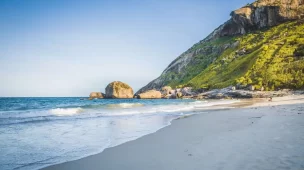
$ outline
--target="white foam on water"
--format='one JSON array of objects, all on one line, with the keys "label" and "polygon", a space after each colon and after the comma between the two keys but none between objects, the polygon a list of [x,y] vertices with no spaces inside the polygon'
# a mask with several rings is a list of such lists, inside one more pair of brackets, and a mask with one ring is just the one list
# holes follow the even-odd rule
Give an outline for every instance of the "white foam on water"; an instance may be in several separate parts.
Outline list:
[{"label": "white foam on water", "polygon": [[79,107],[75,108],[61,108],[51,109],[50,112],[55,115],[60,116],[70,116],[80,113],[84,111],[85,110]]},{"label": "white foam on water", "polygon": [[[137,103],[129,103],[111,104],[107,106],[114,109],[115,107],[115,111],[111,111],[109,112],[103,113],[103,115],[108,116],[123,116],[141,114],[153,114],[158,113],[156,114],[167,113],[172,113],[189,112],[202,110],[212,106],[228,105],[233,103],[240,102],[237,100],[222,100],[218,101],[199,101],[180,103],[174,104],[162,105],[144,106],[143,104]],[[226,106],[222,106],[222,108],[230,108],[232,107]],[[131,109],[124,109],[126,108],[133,108]]]},{"label": "white foam on water", "polygon": [[118,104],[108,104],[107,107],[110,108],[128,108],[141,107],[145,105],[141,103],[120,103]]}]

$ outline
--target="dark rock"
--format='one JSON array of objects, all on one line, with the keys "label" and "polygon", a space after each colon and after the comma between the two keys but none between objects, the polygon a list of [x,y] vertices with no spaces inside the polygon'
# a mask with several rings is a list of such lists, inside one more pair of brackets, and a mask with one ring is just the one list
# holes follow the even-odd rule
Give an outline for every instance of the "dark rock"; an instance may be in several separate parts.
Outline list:
[{"label": "dark rock", "polygon": [[255,90],[255,87],[252,85],[251,84],[248,88],[248,90],[253,91]]},{"label": "dark rock", "polygon": [[196,93],[192,91],[192,87],[185,87],[181,89],[181,92],[183,96],[191,96],[195,94]]}]

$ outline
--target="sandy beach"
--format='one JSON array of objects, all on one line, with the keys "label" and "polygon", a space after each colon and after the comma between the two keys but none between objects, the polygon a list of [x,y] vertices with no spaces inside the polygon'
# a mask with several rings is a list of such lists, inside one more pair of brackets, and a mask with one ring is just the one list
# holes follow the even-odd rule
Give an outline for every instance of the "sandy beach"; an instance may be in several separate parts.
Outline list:
[{"label": "sandy beach", "polygon": [[[222,169],[229,170],[278,170],[283,169],[304,170],[304,95],[294,95],[292,96],[274,98],[271,103],[266,99],[258,100],[248,106],[234,105],[234,108],[215,110],[207,110],[202,113],[193,116],[175,120],[168,126],[154,133],[112,148],[107,149],[101,153],[78,160],[64,163],[44,168],[44,170],[73,170],[77,169],[96,170],[119,170],[123,169],[138,170],[203,170],[218,170]],[[246,100],[247,104],[254,101]]]}]

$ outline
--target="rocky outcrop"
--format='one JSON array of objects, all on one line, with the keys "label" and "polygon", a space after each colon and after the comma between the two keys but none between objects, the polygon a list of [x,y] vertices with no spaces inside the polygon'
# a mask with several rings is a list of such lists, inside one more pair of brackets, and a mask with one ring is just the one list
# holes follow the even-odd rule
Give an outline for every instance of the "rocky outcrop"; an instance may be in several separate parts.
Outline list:
[{"label": "rocky outcrop", "polygon": [[169,86],[166,86],[161,89],[164,90],[165,88],[165,91],[162,91],[162,98],[167,99],[185,98],[192,98],[198,93],[191,90],[193,89],[190,87],[186,87],[179,89],[179,88],[177,89],[167,88]]},{"label": "rocky outcrop", "polygon": [[263,98],[276,97],[280,97],[292,94],[292,91],[288,90],[272,91],[266,91],[268,92],[262,91],[258,91],[240,90],[232,90],[229,86],[228,88],[220,89],[216,89],[203,93],[198,94],[195,98],[200,99],[222,99],[241,98]]},{"label": "rocky outcrop", "polygon": [[103,94],[100,92],[91,92],[89,98],[92,99],[96,99],[94,98],[99,99],[100,99],[104,98],[104,94]]},{"label": "rocky outcrop", "polygon": [[241,8],[231,12],[231,19],[216,29],[205,39],[202,41],[208,41],[213,40],[220,37],[233,35],[244,34],[250,31],[267,27],[271,27],[287,21],[299,19],[304,18],[304,0],[259,0],[247,5]]},{"label": "rocky outcrop", "polygon": [[133,98],[134,92],[133,94],[133,90],[128,84],[118,81],[114,81],[107,86],[105,90],[106,92],[106,98]]},{"label": "rocky outcrop", "polygon": [[182,91],[181,93],[180,91],[176,93],[176,98],[182,98],[183,96]]},{"label": "rocky outcrop", "polygon": [[161,90],[162,95],[164,95],[165,96],[170,94],[170,91],[173,89],[169,86],[164,86],[166,87],[162,87]]},{"label": "rocky outcrop", "polygon": [[183,96],[190,96],[194,95],[194,92],[192,91],[192,87],[185,87],[181,89],[181,92]]},{"label": "rocky outcrop", "polygon": [[162,98],[162,95],[160,91],[154,90],[150,90],[145,92],[144,92],[137,95],[139,99],[158,99]]}]

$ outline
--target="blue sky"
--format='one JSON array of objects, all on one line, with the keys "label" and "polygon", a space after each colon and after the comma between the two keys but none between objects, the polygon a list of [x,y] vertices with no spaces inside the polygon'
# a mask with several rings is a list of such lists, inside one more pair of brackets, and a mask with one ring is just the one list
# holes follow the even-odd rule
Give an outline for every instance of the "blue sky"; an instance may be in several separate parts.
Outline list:
[{"label": "blue sky", "polygon": [[92,91],[103,91],[107,84],[116,79],[127,83],[137,90],[159,76],[169,63],[194,44],[202,39],[227,20],[231,11],[249,3],[244,0],[212,0],[207,1],[203,0],[114,0],[108,1],[97,0],[0,0],[0,96],[86,96]]}]

